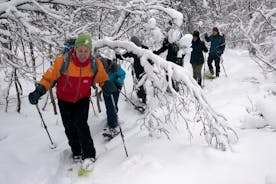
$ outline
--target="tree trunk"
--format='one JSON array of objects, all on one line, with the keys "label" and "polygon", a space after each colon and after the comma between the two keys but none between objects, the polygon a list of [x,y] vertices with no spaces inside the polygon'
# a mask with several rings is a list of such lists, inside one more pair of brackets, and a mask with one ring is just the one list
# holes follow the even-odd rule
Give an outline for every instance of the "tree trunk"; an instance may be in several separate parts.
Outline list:
[{"label": "tree trunk", "polygon": [[16,90],[17,98],[17,112],[20,113],[21,109],[21,100],[20,96],[22,95],[22,88],[20,83],[18,79],[17,72],[16,68],[15,70],[14,68],[14,81]]},{"label": "tree trunk", "polygon": [[36,78],[36,64],[34,52],[34,49],[32,41],[30,39],[29,43],[31,58],[32,62],[33,74],[33,80],[36,86],[37,79]]},{"label": "tree trunk", "polygon": [[[53,86],[52,86],[49,91],[50,97],[51,102],[53,107],[54,113],[56,116],[57,114],[57,109],[56,104],[53,93],[53,88],[52,90]],[[53,61],[52,52],[52,47],[50,44],[49,48],[50,62],[51,66],[53,64],[52,59]]]}]

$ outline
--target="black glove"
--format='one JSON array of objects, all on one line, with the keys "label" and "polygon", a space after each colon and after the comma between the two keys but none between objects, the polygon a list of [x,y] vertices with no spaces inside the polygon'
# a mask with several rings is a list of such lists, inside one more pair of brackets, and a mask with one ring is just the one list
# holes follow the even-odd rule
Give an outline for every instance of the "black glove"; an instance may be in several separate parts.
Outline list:
[{"label": "black glove", "polygon": [[220,58],[222,54],[221,52],[217,52],[217,54]]},{"label": "black glove", "polygon": [[116,53],[115,56],[116,58],[122,60],[122,56],[120,54]]},{"label": "black glove", "polygon": [[115,84],[116,86],[118,91],[121,91],[122,87],[122,84],[117,83]]},{"label": "black glove", "polygon": [[112,95],[110,94],[114,93],[118,91],[116,85],[114,84],[115,83],[109,80],[108,80],[106,81],[105,82],[102,88],[104,94],[108,95]]},{"label": "black glove", "polygon": [[38,103],[39,98],[45,94],[46,92],[46,88],[42,85],[39,84],[34,91],[29,94],[28,99],[29,97],[29,102],[34,105]]},{"label": "black glove", "polygon": [[180,66],[183,66],[183,58],[177,58],[176,64]]}]

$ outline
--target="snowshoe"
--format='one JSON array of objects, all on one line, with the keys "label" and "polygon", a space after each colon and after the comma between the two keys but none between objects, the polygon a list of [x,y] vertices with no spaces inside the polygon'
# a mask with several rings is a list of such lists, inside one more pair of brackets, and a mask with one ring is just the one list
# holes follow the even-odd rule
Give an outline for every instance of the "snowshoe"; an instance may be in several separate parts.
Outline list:
[{"label": "snowshoe", "polygon": [[88,174],[92,172],[94,163],[95,163],[95,159],[93,158],[87,158],[83,160],[82,164],[78,173],[78,176],[83,176]]},{"label": "snowshoe", "polygon": [[209,79],[215,79],[216,77],[210,73],[204,73],[204,78]]},{"label": "snowshoe", "polygon": [[108,141],[112,139],[117,136],[120,132],[119,127],[114,127],[116,128],[106,128],[104,129],[104,133],[102,134],[104,138]]},{"label": "snowshoe", "polygon": [[145,110],[145,109],[146,108],[141,105],[136,105],[135,108],[135,110],[139,111],[140,113],[144,114]]}]

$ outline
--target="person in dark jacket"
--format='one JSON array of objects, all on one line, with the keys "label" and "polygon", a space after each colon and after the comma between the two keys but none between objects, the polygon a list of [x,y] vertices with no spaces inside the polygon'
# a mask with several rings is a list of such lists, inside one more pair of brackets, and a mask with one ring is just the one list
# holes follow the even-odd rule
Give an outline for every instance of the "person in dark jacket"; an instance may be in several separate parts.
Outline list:
[{"label": "person in dark jacket", "polygon": [[[116,54],[116,56],[118,59],[129,58],[129,57],[134,59],[134,63],[133,65],[135,76],[137,80],[137,81],[141,80],[145,72],[143,66],[141,65],[140,58],[135,54],[131,52],[128,52],[122,55]],[[144,85],[142,85],[138,88],[137,93],[138,98],[142,100],[142,103],[146,104],[146,93]],[[137,46],[146,49],[148,49],[148,47],[142,44],[138,37],[134,36],[132,37],[131,38],[131,42],[132,42]]]},{"label": "person in dark jacket", "polygon": [[207,42],[211,42],[211,45],[209,53],[208,62],[208,66],[211,74],[214,75],[214,71],[213,69],[212,62],[215,61],[216,71],[216,77],[219,77],[220,69],[220,58],[224,51],[225,47],[225,41],[224,36],[220,35],[219,31],[217,27],[214,27],[212,31],[212,35],[210,36],[208,36],[207,32],[205,35],[205,39]]},{"label": "person in dark jacket", "polygon": [[[111,94],[106,94],[104,91],[103,94],[107,116],[107,123],[108,127],[104,129],[104,136],[109,135],[109,137],[113,137],[119,134],[118,121],[117,115],[118,109],[118,103],[120,92],[124,83],[125,78],[126,74],[124,70],[122,69],[120,65],[109,59],[105,59],[103,62],[105,67],[106,72],[108,73],[109,79],[111,81],[116,85],[117,89],[117,91]],[[115,107],[114,107],[113,103],[113,99],[114,99]]]},{"label": "person in dark jacket", "polygon": [[203,64],[204,64],[204,59],[203,52],[208,52],[208,51],[207,47],[206,47],[204,42],[200,40],[199,33],[198,31],[194,31],[193,34],[192,46],[191,46],[193,50],[192,50],[191,54],[190,63],[192,64],[193,72],[193,77],[198,83],[201,87],[202,77],[201,72]]},{"label": "person in dark jacket", "polygon": [[167,50],[168,52],[166,58],[167,61],[170,61],[181,66],[183,66],[183,58],[178,58],[177,56],[179,49],[178,45],[176,44],[178,43],[170,43],[168,40],[168,38],[165,38],[163,42],[163,43],[162,47],[158,50],[153,52],[155,54],[159,55]]},{"label": "person in dark jacket", "polygon": [[[183,59],[184,55],[182,58],[178,58],[177,55],[178,55],[179,47],[174,41],[174,43],[170,43],[168,40],[168,38],[165,38],[163,42],[163,43],[162,47],[158,50],[157,51],[153,51],[153,53],[159,55],[167,50],[167,53],[166,60],[174,63],[178,65],[183,66]],[[178,83],[173,80],[172,79],[172,84],[174,89],[177,91],[179,91],[179,87]]]}]

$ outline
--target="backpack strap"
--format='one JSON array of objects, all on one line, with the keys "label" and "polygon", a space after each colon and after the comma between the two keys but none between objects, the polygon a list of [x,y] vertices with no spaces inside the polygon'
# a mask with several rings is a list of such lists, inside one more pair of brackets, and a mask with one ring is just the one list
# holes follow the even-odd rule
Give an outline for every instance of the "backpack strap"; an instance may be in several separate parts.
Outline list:
[{"label": "backpack strap", "polygon": [[61,74],[64,74],[68,69],[70,59],[69,52],[65,52],[64,56],[64,60],[61,68],[60,71]]},{"label": "backpack strap", "polygon": [[94,81],[98,71],[97,60],[97,58],[92,55],[91,56],[91,70],[93,73],[92,82],[93,86],[95,82]]},{"label": "backpack strap", "polygon": [[96,75],[98,71],[97,62],[96,63],[97,58],[92,55],[91,56],[91,70],[92,70],[94,75]]},{"label": "backpack strap", "polygon": [[[60,71],[61,74],[65,73],[68,69],[69,64],[70,60],[69,52],[66,52],[64,55],[64,60],[62,65]],[[95,58],[92,54],[91,57],[91,71],[93,71],[93,75],[95,76],[97,74],[98,70],[97,64],[96,59],[97,61],[96,56]]]},{"label": "backpack strap", "polygon": [[[63,74],[67,73],[67,74],[66,78],[68,82],[68,70],[70,59],[70,57],[69,52],[65,52],[64,56],[64,60],[60,70],[60,73]],[[94,83],[94,80],[98,71],[97,61],[96,63],[97,58],[92,55],[91,56],[91,71],[93,72],[92,83]]]}]

